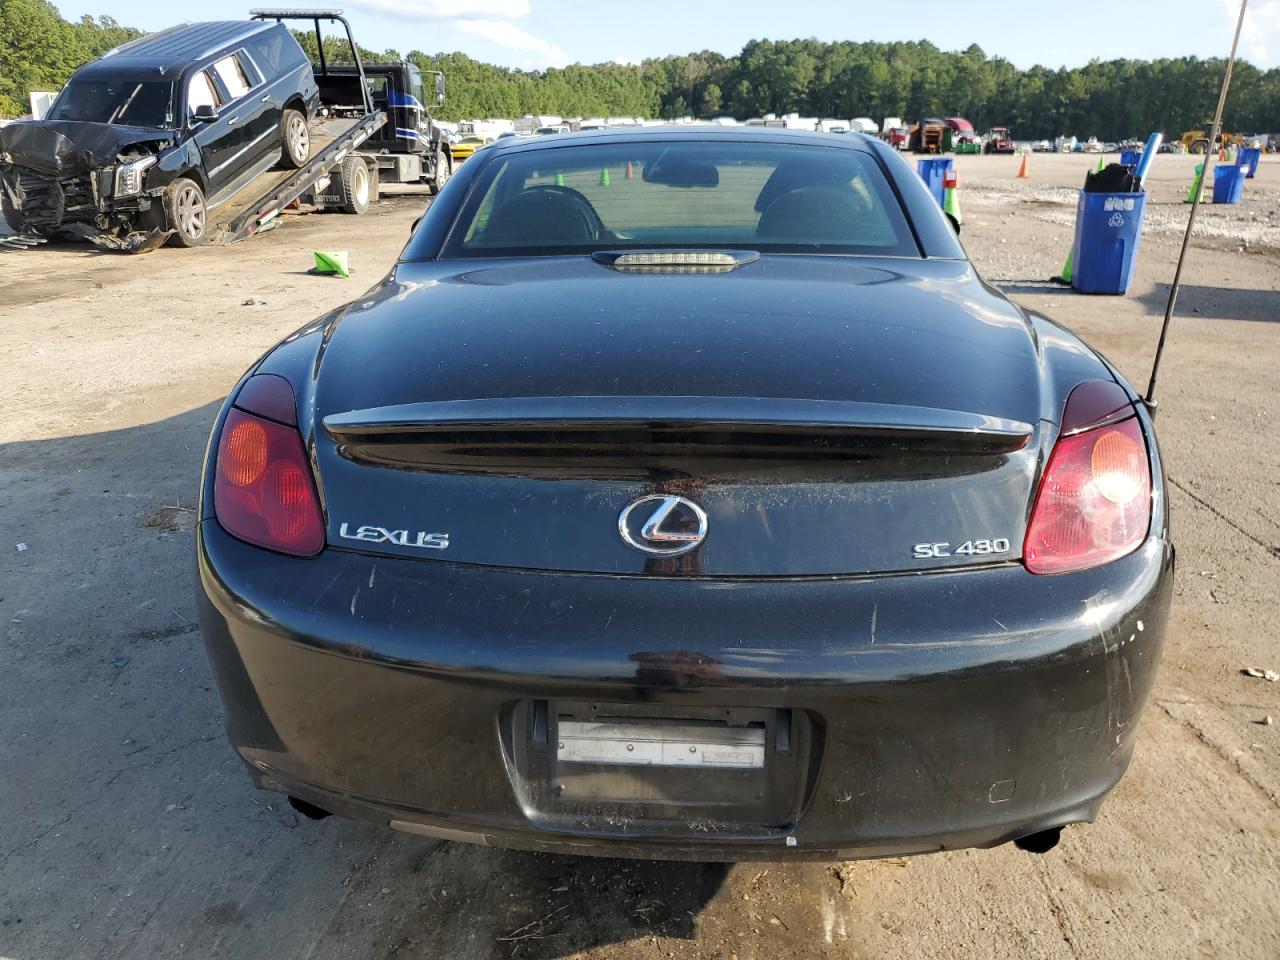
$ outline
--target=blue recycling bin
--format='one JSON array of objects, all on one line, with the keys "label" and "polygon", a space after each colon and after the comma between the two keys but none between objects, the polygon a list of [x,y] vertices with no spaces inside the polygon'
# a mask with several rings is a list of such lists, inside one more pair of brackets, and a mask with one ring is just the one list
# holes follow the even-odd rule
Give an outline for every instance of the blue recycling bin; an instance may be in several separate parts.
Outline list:
[{"label": "blue recycling bin", "polygon": [[1239,204],[1242,198],[1248,170],[1247,165],[1239,164],[1220,164],[1214,168],[1214,177],[1213,200],[1214,204]]},{"label": "blue recycling bin", "polygon": [[1251,179],[1255,177],[1260,160],[1261,152],[1260,148],[1241,148],[1239,152],[1238,163],[1249,168],[1245,178]]},{"label": "blue recycling bin", "polygon": [[1142,156],[1142,151],[1136,150],[1122,150],[1120,157],[1120,164],[1127,167],[1136,168],[1140,163]]},{"label": "blue recycling bin", "polygon": [[1088,193],[1080,191],[1078,200],[1073,258],[1072,288],[1078,292],[1090,294],[1122,295],[1127,292],[1139,247],[1147,193]]},{"label": "blue recycling bin", "polygon": [[917,172],[933,194],[940,207],[945,201],[944,175],[953,165],[953,159],[949,157],[930,157],[917,160]]}]

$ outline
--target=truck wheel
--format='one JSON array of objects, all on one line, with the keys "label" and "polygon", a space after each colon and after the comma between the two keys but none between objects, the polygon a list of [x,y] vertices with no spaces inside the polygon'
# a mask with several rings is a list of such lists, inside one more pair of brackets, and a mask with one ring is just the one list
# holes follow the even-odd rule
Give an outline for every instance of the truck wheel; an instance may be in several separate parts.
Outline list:
[{"label": "truck wheel", "polygon": [[281,124],[282,155],[281,166],[296,169],[305,165],[310,157],[310,140],[308,124],[304,114],[294,109],[287,109],[282,113]]},{"label": "truck wheel", "polygon": [[370,203],[377,200],[377,188],[376,177],[371,173],[369,165],[359,156],[349,156],[343,162],[333,178],[332,190],[339,198],[339,206],[343,212],[353,214],[363,214],[368,210]]},{"label": "truck wheel", "polygon": [[174,246],[191,247],[203,244],[206,238],[207,214],[204,194],[199,184],[189,178],[178,178],[164,189],[163,202],[167,228],[173,231],[170,241]]},{"label": "truck wheel", "polygon": [[430,185],[432,195],[438,195],[451,177],[451,158],[442,150],[437,149],[435,156],[435,173]]}]

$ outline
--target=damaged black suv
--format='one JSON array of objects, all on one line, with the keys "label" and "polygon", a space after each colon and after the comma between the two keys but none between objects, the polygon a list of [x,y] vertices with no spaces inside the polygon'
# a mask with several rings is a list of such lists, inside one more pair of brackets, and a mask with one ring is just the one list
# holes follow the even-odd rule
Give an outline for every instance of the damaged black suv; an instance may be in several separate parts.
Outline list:
[{"label": "damaged black suv", "polygon": [[45,120],[15,123],[0,129],[0,206],[10,227],[20,234],[81,237],[107,247],[135,249],[169,239],[177,245],[194,246],[207,240],[210,210],[225,202],[273,165],[300,167],[310,158],[310,123],[320,103],[309,60],[288,30],[279,23],[240,21],[181,25],[122,45],[79,70],[60,93]]}]

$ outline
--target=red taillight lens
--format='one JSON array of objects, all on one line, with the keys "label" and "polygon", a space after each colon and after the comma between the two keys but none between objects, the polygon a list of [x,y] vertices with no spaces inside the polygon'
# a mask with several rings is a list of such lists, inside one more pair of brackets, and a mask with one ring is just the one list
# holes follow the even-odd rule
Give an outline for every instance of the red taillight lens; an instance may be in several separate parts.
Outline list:
[{"label": "red taillight lens", "polygon": [[1084,569],[1115,560],[1135,550],[1146,538],[1151,516],[1151,489],[1150,468],[1142,432],[1137,416],[1126,420],[1058,439],[1045,470],[1026,535],[1023,554],[1026,569],[1035,574],[1056,574]]},{"label": "red taillight lens", "polygon": [[232,408],[223,425],[215,466],[214,511],[219,523],[232,535],[257,545],[293,555],[313,556],[324,546],[324,524],[310,469],[298,430]]}]

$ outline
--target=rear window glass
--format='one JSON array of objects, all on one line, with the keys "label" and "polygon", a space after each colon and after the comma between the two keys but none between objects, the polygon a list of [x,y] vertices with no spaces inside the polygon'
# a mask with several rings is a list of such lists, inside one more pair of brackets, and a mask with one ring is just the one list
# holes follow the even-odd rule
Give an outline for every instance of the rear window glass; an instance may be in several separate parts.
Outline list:
[{"label": "rear window glass", "polygon": [[277,26],[252,37],[246,42],[249,52],[269,77],[274,77],[306,62],[306,57],[298,44],[284,27]]},{"label": "rear window glass", "polygon": [[251,84],[237,56],[231,55],[214,63],[214,69],[231,98],[235,100],[249,91]]},{"label": "rear window glass", "polygon": [[366,86],[369,91],[375,109],[384,110],[388,109],[388,78],[384,75],[366,75]]},{"label": "rear window glass", "polygon": [[446,258],[552,255],[632,248],[743,248],[767,252],[920,255],[899,203],[873,156],[860,151],[795,143],[657,141],[585,144],[495,156],[485,168],[453,225],[442,254]]}]

